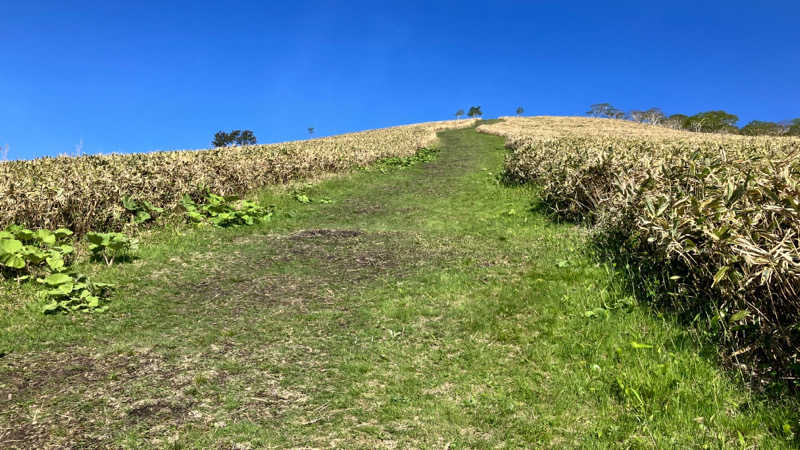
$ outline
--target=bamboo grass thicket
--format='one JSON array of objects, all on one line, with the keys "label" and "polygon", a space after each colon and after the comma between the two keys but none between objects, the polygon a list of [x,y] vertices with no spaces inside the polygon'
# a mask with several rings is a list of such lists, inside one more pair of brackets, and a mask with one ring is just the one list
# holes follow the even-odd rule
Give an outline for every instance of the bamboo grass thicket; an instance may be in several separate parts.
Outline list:
[{"label": "bamboo grass thicket", "polygon": [[408,156],[423,148],[436,145],[436,132],[444,129],[474,126],[475,120],[433,122],[371,130],[323,138],[275,144],[220,148],[208,150],[155,152],[151,153],[45,158],[28,161],[11,161],[0,164],[0,228],[16,223],[32,228],[48,228],[69,227],[79,234],[92,230],[119,230],[129,219],[121,201],[125,197],[170,210],[177,207],[183,194],[200,198],[206,190],[223,195],[241,195],[261,187],[309,177],[324,173],[334,173],[369,164],[383,158]]},{"label": "bamboo grass thicket", "polygon": [[726,357],[755,376],[771,376],[791,381],[800,376],[800,139],[784,137],[749,137],[685,132],[619,120],[552,117],[523,118],[507,117],[500,123],[478,126],[478,131],[506,137],[510,152],[505,164],[507,177],[539,185],[544,203],[559,217],[586,222],[592,227],[594,242],[608,255],[630,266],[640,287],[645,287],[649,297],[664,300],[690,314],[701,313],[713,335],[720,336],[726,345]]}]

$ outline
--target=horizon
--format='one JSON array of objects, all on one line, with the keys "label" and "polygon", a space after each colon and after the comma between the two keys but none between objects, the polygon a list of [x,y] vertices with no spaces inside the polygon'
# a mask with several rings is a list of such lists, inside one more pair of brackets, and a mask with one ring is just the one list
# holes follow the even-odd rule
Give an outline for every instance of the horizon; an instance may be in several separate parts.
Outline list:
[{"label": "horizon", "polygon": [[133,153],[208,148],[215,131],[250,128],[262,144],[308,139],[307,127],[315,127],[314,138],[398,125],[452,119],[457,109],[480,105],[486,117],[512,116],[519,105],[525,109],[524,115],[582,116],[592,103],[608,102],[625,111],[659,107],[668,114],[723,110],[738,116],[740,126],[752,120],[779,121],[800,117],[800,88],[792,81],[800,77],[800,56],[793,48],[800,39],[800,5],[790,1],[773,3],[770,8],[741,1],[721,7],[684,2],[650,6],[624,2],[608,6],[583,1],[561,6],[518,2],[493,8],[474,2],[381,4],[354,2],[346,10],[331,2],[302,2],[290,5],[240,1],[224,6],[203,2],[162,5],[149,2],[121,6],[102,4],[67,7],[55,2],[5,6],[0,23],[1,55],[10,69],[0,74],[0,145],[12,160],[74,153],[77,146],[85,154]]}]

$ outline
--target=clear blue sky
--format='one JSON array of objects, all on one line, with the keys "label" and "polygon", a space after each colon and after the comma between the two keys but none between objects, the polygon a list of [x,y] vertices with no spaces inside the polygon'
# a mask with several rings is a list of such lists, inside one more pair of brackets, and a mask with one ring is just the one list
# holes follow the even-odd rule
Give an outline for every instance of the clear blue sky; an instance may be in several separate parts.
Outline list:
[{"label": "clear blue sky", "polygon": [[584,113],[590,103],[607,101],[625,110],[658,106],[668,113],[724,109],[740,116],[742,123],[753,119],[781,120],[800,116],[800,1],[705,1],[507,1],[503,2],[385,1],[68,2],[4,1],[0,7],[0,145],[9,144],[11,160],[73,152],[81,141],[85,153],[129,152],[207,147],[214,132],[221,129],[252,129],[261,143],[307,138],[307,127],[314,126],[319,136],[392,125],[451,118],[456,109],[480,104],[487,117],[511,114],[521,104],[528,114],[572,115]]}]

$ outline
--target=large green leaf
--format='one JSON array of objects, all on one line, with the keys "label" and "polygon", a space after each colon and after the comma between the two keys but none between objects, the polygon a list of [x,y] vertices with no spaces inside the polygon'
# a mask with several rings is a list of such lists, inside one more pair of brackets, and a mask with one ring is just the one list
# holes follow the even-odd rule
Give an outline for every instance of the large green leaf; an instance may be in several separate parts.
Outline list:
[{"label": "large green leaf", "polygon": [[39,264],[45,260],[47,253],[43,250],[33,246],[26,246],[21,253],[22,257],[31,263],[35,265]]},{"label": "large green leaf", "polygon": [[53,232],[58,240],[61,240],[65,238],[73,235],[73,233],[71,230],[64,228],[61,228],[57,229]]},{"label": "large green leaf", "polygon": [[87,233],[86,238],[90,243],[97,245],[103,245],[104,241],[108,240],[107,239],[102,233],[97,233],[91,232],[93,233]]},{"label": "large green leaf", "polygon": [[0,239],[0,255],[9,254],[15,254],[21,252],[24,246],[21,241],[14,239]]},{"label": "large green leaf", "polygon": [[60,296],[69,295],[73,290],[74,286],[72,282],[66,282],[58,285],[54,288],[45,292],[50,296]]},{"label": "large green leaf", "polygon": [[56,236],[52,231],[42,229],[35,232],[35,239],[45,245],[50,246],[55,245],[56,241]]},{"label": "large green leaf", "polygon": [[140,224],[147,221],[151,219],[152,217],[148,212],[141,210],[137,211],[136,212],[134,220],[135,224]]},{"label": "large green leaf", "polygon": [[125,209],[129,211],[133,212],[139,209],[139,206],[136,201],[127,196],[126,196],[122,198],[122,203]]},{"label": "large green leaf", "polygon": [[16,238],[22,241],[32,241],[35,237],[35,233],[31,230],[19,227],[21,228],[15,228],[12,232]]},{"label": "large green leaf", "polygon": [[58,302],[54,300],[50,302],[43,306],[42,311],[42,313],[47,314],[53,313],[57,312],[60,308],[59,302]]},{"label": "large green leaf", "polygon": [[64,260],[62,256],[54,253],[47,257],[45,261],[50,269],[55,272],[59,272],[65,269],[65,264]]},{"label": "large green leaf", "polygon": [[0,256],[0,265],[15,269],[23,269],[26,265],[25,260],[20,256],[16,254],[8,254],[10,255]]},{"label": "large green leaf", "polygon": [[66,274],[60,273],[52,274],[42,279],[37,280],[41,283],[46,284],[50,286],[58,286],[64,284],[69,283],[70,289],[72,286],[73,278]]},{"label": "large green leaf", "polygon": [[153,212],[159,214],[164,212],[164,209],[153,205],[147,201],[143,201],[144,206],[148,211]]}]

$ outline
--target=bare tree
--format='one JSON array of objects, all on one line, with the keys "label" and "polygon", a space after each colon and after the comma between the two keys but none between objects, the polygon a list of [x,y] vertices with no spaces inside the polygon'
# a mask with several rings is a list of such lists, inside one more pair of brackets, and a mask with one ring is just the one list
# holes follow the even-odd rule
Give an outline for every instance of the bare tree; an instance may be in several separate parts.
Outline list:
[{"label": "bare tree", "polygon": [[459,109],[455,114],[456,119],[457,121],[460,117],[465,115],[465,113],[463,109]]},{"label": "bare tree", "polygon": [[314,132],[314,127],[309,127],[308,130],[309,135],[312,136]]},{"label": "bare tree", "polygon": [[659,125],[665,118],[664,114],[660,108],[655,108],[655,107],[643,112],[644,120],[653,125]]},{"label": "bare tree", "polygon": [[638,123],[642,123],[646,120],[645,117],[645,112],[640,110],[633,110],[628,113],[629,118],[633,121]]},{"label": "bare tree", "polygon": [[608,118],[621,119],[625,117],[625,113],[622,111],[614,107],[609,103],[601,103],[597,104],[590,105],[590,110],[585,114],[595,117],[604,117]]}]

